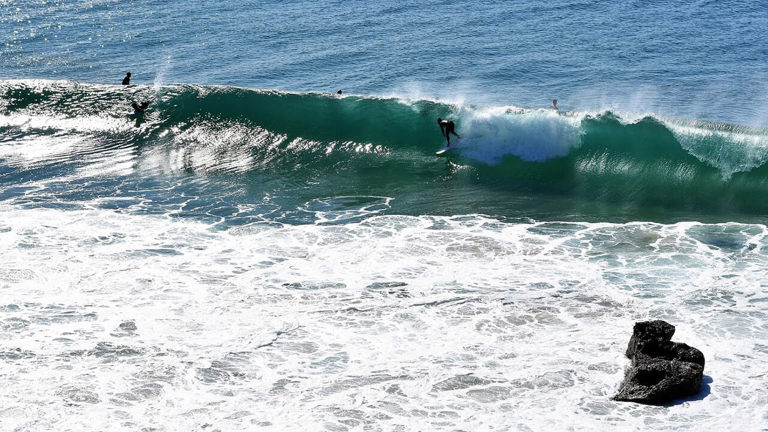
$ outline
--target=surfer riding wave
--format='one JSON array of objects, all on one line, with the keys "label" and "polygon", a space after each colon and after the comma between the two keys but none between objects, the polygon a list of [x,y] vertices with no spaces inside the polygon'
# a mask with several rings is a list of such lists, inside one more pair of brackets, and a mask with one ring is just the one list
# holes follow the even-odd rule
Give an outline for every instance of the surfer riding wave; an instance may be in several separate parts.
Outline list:
[{"label": "surfer riding wave", "polygon": [[437,121],[439,125],[441,130],[441,134],[446,138],[447,142],[446,147],[450,147],[450,135],[451,133],[458,138],[462,138],[455,131],[455,125],[453,121],[445,120],[437,117]]}]

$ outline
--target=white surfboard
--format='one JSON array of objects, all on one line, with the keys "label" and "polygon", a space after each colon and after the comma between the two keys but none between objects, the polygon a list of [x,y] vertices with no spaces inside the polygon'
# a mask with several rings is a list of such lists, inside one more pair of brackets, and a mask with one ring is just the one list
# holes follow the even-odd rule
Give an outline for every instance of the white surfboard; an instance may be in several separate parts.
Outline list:
[{"label": "white surfboard", "polygon": [[451,148],[450,147],[446,147],[436,152],[435,154],[439,156],[445,155],[447,152],[451,150]]}]

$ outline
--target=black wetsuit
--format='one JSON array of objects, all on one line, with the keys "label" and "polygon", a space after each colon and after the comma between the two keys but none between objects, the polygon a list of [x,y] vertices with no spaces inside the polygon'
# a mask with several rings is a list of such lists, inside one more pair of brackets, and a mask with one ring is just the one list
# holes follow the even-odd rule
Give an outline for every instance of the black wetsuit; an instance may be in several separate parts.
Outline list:
[{"label": "black wetsuit", "polygon": [[150,102],[144,102],[140,105],[135,102],[134,101],[131,105],[134,110],[134,115],[143,115],[150,104]]},{"label": "black wetsuit", "polygon": [[453,121],[445,120],[441,120],[439,124],[442,132],[447,141],[447,146],[450,147],[450,134],[452,134],[460,138],[460,137],[455,131],[455,125]]}]

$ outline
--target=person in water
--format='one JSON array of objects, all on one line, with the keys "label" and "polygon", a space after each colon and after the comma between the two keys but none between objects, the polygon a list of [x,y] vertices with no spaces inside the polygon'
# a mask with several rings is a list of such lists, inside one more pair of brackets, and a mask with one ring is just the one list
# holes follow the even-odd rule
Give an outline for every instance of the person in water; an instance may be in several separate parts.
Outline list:
[{"label": "person in water", "polygon": [[131,105],[133,107],[134,111],[134,115],[136,115],[143,116],[150,103],[149,101],[145,101],[140,104],[135,103],[134,101]]},{"label": "person in water", "polygon": [[342,95],[342,93],[343,93],[341,89],[340,89],[336,92],[338,95]]},{"label": "person in water", "polygon": [[442,135],[446,138],[447,142],[447,146],[445,147],[450,147],[450,135],[451,133],[458,138],[462,138],[455,131],[455,125],[453,121],[445,120],[438,117],[437,121],[440,127]]},{"label": "person in water", "polygon": [[558,109],[557,104],[558,100],[553,98],[552,105],[550,108],[556,111],[559,111],[559,107]]},{"label": "person in water", "polygon": [[128,85],[130,84],[131,74],[130,72],[127,72],[125,77],[124,77],[122,81],[122,85]]}]

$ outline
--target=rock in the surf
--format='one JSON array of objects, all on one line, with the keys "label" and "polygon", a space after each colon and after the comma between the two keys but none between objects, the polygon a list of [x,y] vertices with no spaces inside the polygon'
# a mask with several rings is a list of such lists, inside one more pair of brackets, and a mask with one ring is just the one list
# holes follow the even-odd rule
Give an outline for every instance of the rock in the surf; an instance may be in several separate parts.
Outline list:
[{"label": "rock in the surf", "polygon": [[680,398],[696,395],[700,391],[705,361],[703,354],[697,349],[682,343],[670,342],[676,328],[665,321],[658,321],[637,322],[634,326],[634,330],[625,355],[633,361],[626,373],[624,381],[613,400],[626,401],[657,405],[665,404]]}]

